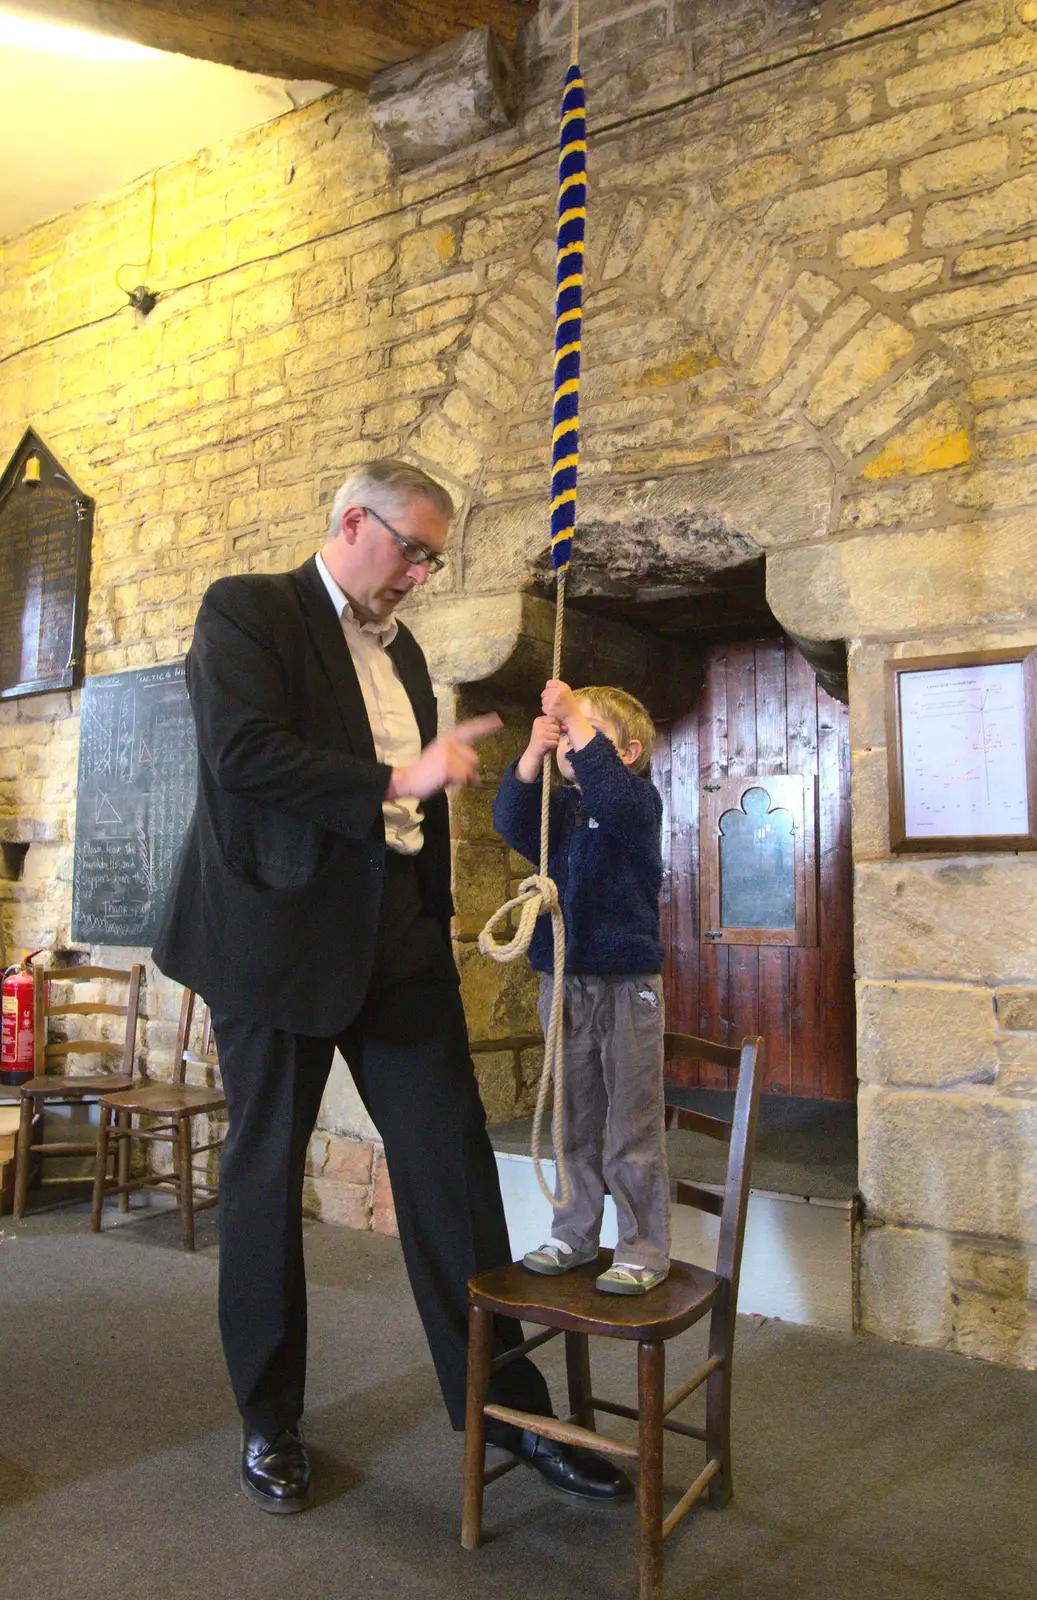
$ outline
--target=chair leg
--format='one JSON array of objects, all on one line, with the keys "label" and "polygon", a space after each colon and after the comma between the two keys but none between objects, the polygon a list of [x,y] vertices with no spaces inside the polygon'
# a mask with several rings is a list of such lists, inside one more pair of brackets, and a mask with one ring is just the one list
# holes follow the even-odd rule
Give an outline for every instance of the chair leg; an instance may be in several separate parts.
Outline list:
[{"label": "chair leg", "polygon": [[[119,1185],[125,1185],[129,1182],[131,1163],[131,1142],[129,1137],[120,1137],[117,1141],[117,1175]],[[132,1121],[132,1112],[119,1110],[116,1114],[116,1126],[128,1134]],[[118,1207],[121,1212],[129,1212],[129,1192],[121,1192],[118,1197]]]},{"label": "chair leg", "polygon": [[591,1430],[595,1430],[595,1414],[591,1405],[592,1387],[589,1354],[589,1340],[587,1335],[566,1331],[565,1343],[569,1409],[577,1424]]},{"label": "chair leg", "polygon": [[181,1207],[184,1249],[190,1251],[195,1250],[195,1215],[194,1211],[191,1130],[191,1118],[184,1116],[179,1119],[179,1177],[178,1196]]},{"label": "chair leg", "polygon": [[489,1388],[493,1326],[492,1313],[472,1304],[469,1316],[468,1364],[461,1543],[465,1549],[476,1549],[480,1543],[481,1533],[485,1470],[485,1407]]},{"label": "chair leg", "polygon": [[663,1414],[665,1374],[665,1345],[663,1341],[642,1341],[638,1346],[639,1458],[639,1477],[638,1492],[640,1529],[639,1600],[660,1600],[662,1589],[663,1557],[662,1506],[663,1470]]},{"label": "chair leg", "polygon": [[709,1351],[722,1357],[722,1365],[709,1376],[706,1383],[706,1458],[720,1461],[720,1468],[708,1485],[710,1504],[719,1509],[724,1508],[733,1497],[730,1430],[731,1392],[731,1372],[734,1336],[734,1317],[728,1315],[726,1306],[719,1305],[714,1309]]},{"label": "chair leg", "polygon": [[34,1097],[22,1094],[20,1105],[20,1121],[16,1149],[15,1172],[15,1187],[13,1203],[13,1217],[19,1220],[24,1217],[26,1206],[31,1164],[32,1129],[36,1105]]},{"label": "chair leg", "polygon": [[104,1194],[106,1185],[110,1135],[114,1108],[103,1104],[99,1107],[99,1123],[94,1175],[91,1224],[93,1232],[100,1232]]}]

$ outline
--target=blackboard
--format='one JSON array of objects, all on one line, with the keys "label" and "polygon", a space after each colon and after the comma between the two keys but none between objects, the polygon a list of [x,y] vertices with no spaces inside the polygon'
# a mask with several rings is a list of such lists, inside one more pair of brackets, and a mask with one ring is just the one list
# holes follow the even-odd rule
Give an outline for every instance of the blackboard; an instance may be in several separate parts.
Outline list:
[{"label": "blackboard", "polygon": [[0,479],[0,700],[72,687],[78,678],[83,656],[83,639],[89,572],[93,501],[81,493],[34,431],[28,429]]},{"label": "blackboard", "polygon": [[197,763],[195,736],[182,661],[174,664],[88,679],[82,688],[71,935],[74,941],[149,947],[154,941],[175,857],[193,812]]}]

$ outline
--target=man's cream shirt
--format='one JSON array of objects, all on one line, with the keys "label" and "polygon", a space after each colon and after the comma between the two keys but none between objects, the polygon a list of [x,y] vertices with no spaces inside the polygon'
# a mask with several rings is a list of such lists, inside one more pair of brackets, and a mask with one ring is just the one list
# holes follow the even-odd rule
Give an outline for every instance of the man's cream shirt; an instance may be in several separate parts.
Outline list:
[{"label": "man's cream shirt", "polygon": [[[413,708],[387,648],[396,636],[398,626],[395,619],[358,623],[350,604],[318,552],[316,560],[318,570],[335,608],[355,667],[371,727],[377,760],[397,769],[414,763],[421,754],[420,736]],[[407,798],[384,801],[383,808],[387,847],[403,854],[417,854],[423,843],[420,801]]]}]

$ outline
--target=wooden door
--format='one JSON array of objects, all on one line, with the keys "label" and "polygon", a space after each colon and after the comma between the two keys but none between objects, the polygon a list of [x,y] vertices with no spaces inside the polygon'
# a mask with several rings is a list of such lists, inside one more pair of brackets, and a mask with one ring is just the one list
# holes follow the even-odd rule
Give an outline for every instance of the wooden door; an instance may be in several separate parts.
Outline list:
[{"label": "wooden door", "polygon": [[[856,1093],[852,951],[852,868],[850,843],[848,714],[846,708],[820,688],[810,667],[790,643],[780,638],[708,647],[704,657],[704,685],[698,705],[684,719],[660,728],[652,772],[664,800],[663,844],[664,852],[663,938],[669,954],[664,974],[668,1028],[734,1044],[745,1034],[760,1033],[765,1041],[764,1091],[812,1098],[853,1099]],[[816,781],[816,944],[703,942],[700,912],[700,820],[705,824],[711,796],[723,779],[795,773]],[[723,1071],[702,1065],[689,1083],[726,1088]]]}]

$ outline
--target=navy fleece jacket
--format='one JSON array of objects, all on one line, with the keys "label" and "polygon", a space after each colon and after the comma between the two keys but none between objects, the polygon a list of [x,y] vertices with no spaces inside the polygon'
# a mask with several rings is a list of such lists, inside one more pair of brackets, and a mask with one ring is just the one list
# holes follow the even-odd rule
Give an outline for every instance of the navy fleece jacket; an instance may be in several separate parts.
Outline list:
[{"label": "navy fleece jacket", "polygon": [[[582,750],[569,753],[579,785],[552,790],[549,817],[549,874],[557,885],[566,929],[566,972],[582,974],[660,973],[663,961],[659,906],[662,878],[661,843],[662,802],[659,793],[647,778],[633,775],[624,765],[610,740],[599,732]],[[542,778],[528,784],[516,778],[514,762],[505,774],[493,807],[493,824],[508,844],[536,865],[539,861]],[[550,915],[539,916],[529,950],[530,965],[539,972],[554,971]]]}]

